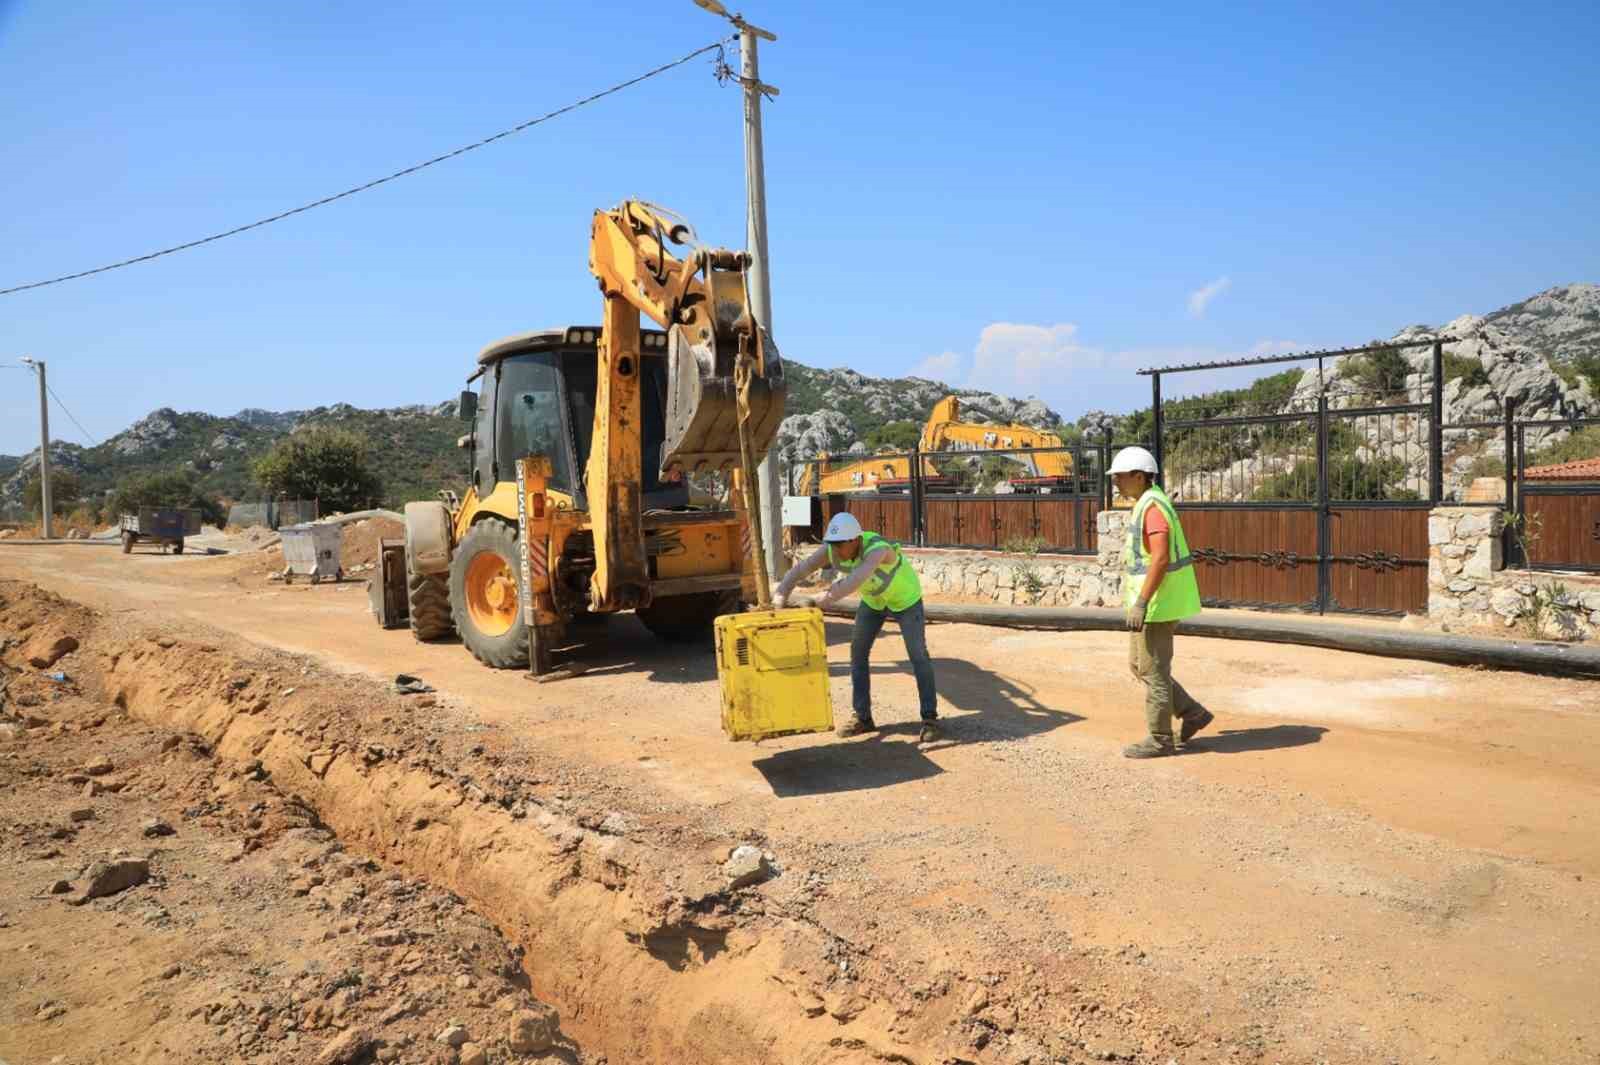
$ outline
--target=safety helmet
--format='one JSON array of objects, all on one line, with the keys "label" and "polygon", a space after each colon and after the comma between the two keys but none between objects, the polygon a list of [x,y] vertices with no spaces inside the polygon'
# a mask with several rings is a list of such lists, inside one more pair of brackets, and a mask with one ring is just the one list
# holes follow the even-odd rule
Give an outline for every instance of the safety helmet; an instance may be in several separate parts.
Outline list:
[{"label": "safety helmet", "polygon": [[1107,472],[1111,474],[1143,472],[1154,476],[1158,471],[1157,463],[1153,455],[1143,447],[1134,446],[1121,449],[1114,458]]},{"label": "safety helmet", "polygon": [[823,536],[824,542],[835,543],[847,542],[860,536],[862,529],[857,519],[847,512],[837,513],[830,521]]}]

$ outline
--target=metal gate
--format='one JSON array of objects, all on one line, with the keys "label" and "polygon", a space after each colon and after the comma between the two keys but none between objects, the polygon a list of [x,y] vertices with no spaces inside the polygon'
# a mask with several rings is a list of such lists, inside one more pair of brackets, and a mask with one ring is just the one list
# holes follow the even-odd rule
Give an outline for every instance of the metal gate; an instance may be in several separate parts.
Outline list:
[{"label": "metal gate", "polygon": [[[1428,513],[1441,495],[1442,339],[1418,344],[1380,345],[1318,353],[1140,371],[1151,376],[1158,464],[1183,522],[1204,603],[1211,606],[1392,615],[1426,610],[1428,598]],[[1160,381],[1166,373],[1315,359],[1318,388],[1271,399],[1270,408],[1257,413],[1213,412],[1194,408],[1192,400],[1163,404]],[[1378,382],[1366,388],[1332,392],[1323,387],[1322,360],[1338,356],[1360,356],[1431,345],[1435,371],[1431,390],[1404,379]]]}]

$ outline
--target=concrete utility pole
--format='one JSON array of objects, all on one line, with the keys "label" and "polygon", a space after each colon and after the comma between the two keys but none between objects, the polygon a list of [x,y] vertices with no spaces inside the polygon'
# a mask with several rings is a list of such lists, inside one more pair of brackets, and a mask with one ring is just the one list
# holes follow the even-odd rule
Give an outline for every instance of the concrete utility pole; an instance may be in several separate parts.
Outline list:
[{"label": "concrete utility pole", "polygon": [[[740,32],[740,80],[743,91],[745,156],[747,187],[747,249],[753,258],[749,274],[754,317],[771,334],[772,324],[761,114],[762,95],[777,95],[778,89],[759,81],[758,40],[777,41],[775,34],[746,22],[738,13],[730,14],[718,0],[694,0],[697,6],[732,23]],[[782,512],[783,487],[776,446],[772,447],[760,463],[758,475],[760,500],[764,513],[762,531],[769,576],[780,578],[787,568],[781,555],[783,521]]]},{"label": "concrete utility pole", "polygon": [[40,457],[41,507],[42,514],[41,525],[42,539],[52,539],[52,505],[48,448],[49,440],[46,368],[44,361],[24,357],[20,361],[34,370],[38,378],[39,388],[41,447]]}]

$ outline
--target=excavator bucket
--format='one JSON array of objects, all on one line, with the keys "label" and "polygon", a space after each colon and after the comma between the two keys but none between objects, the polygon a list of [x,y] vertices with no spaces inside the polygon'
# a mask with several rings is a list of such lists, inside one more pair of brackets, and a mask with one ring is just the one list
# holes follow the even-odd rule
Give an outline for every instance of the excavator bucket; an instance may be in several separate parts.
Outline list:
[{"label": "excavator bucket", "polygon": [[[737,465],[740,457],[738,389],[735,380],[739,338],[731,322],[723,322],[725,310],[741,315],[744,305],[719,300],[717,310],[718,327],[710,338],[693,334],[681,324],[669,330],[666,426],[661,466],[664,471],[679,468],[687,472]],[[784,415],[786,385],[782,360],[770,335],[763,328],[755,338],[749,394],[751,449],[762,456],[773,443]]]}]

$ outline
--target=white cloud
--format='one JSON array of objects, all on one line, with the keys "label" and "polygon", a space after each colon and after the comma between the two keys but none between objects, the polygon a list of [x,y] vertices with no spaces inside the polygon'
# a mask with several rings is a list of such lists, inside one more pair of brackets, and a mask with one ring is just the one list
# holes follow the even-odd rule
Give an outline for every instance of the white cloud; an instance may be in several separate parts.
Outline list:
[{"label": "white cloud", "polygon": [[933,381],[944,382],[955,380],[961,371],[962,357],[954,351],[946,351],[939,355],[926,358],[909,371],[908,376],[922,378]]},{"label": "white cloud", "polygon": [[1203,317],[1211,303],[1231,286],[1231,278],[1223,276],[1208,283],[1190,294],[1187,301],[1190,314],[1195,317]]}]

